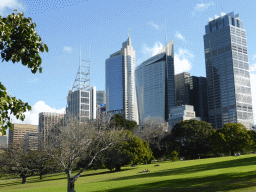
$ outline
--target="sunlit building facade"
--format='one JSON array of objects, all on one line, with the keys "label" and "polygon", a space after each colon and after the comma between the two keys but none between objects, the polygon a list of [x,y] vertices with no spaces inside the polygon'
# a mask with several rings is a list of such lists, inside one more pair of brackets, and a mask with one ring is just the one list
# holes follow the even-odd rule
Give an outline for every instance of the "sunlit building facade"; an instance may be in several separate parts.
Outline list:
[{"label": "sunlit building facade", "polygon": [[175,90],[174,67],[174,57],[173,40],[171,40],[158,54],[150,58],[138,66],[135,73],[136,79],[136,88],[138,101],[139,117],[142,123],[143,119],[149,116],[157,116],[161,117],[167,121],[169,117],[169,111],[171,108],[176,106],[175,95]]},{"label": "sunlit building facade", "polygon": [[205,27],[204,43],[205,53],[206,72],[207,82],[209,121],[214,128],[222,128],[227,122],[237,123],[241,123],[250,129],[253,124],[253,115],[252,102],[248,56],[247,46],[246,31],[243,27],[243,23],[240,19],[238,14],[234,15],[233,12],[226,14],[221,12],[221,16],[215,16],[215,19],[209,19],[209,23]]},{"label": "sunlit building facade", "polygon": [[121,50],[114,53],[109,56],[111,57],[107,59],[105,64],[106,86],[106,113],[112,114],[119,113],[123,115],[126,119],[135,121],[139,124],[138,115],[137,100],[136,96],[135,81],[135,51],[133,50],[132,43],[130,37],[122,45]]}]

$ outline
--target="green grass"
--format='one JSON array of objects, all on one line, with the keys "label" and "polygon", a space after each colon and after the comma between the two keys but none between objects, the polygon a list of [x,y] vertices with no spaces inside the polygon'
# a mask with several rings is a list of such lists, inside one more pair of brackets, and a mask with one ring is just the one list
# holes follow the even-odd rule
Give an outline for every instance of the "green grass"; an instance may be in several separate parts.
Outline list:
[{"label": "green grass", "polygon": [[[82,191],[89,191],[126,192],[130,191],[139,192],[145,191],[146,192],[170,191],[174,192],[183,191],[205,191],[209,192],[218,191],[245,191],[247,192],[256,191],[256,155],[245,155],[238,157],[230,157],[214,158],[197,160],[170,162],[157,162],[161,166],[156,167],[152,164],[146,165],[142,165],[135,167],[125,167],[119,172],[110,172],[107,170],[87,171],[79,178],[75,184],[75,188],[77,192]],[[54,175],[43,176],[43,181],[40,181],[39,177],[28,177],[28,184],[21,184],[21,179],[14,179],[6,181],[1,177],[0,184],[0,191],[5,192],[9,191],[16,192],[41,192],[62,191],[66,191],[67,185],[66,174],[56,174]],[[149,169],[150,173],[137,173],[144,169]]]}]

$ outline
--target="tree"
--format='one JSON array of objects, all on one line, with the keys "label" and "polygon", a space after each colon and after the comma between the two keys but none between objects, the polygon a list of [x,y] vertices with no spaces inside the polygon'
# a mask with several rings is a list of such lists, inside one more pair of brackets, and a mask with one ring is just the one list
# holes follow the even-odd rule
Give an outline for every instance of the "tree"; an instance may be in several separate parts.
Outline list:
[{"label": "tree", "polygon": [[153,117],[149,116],[143,120],[141,128],[139,131],[134,133],[137,136],[145,141],[149,142],[149,146],[151,149],[155,158],[159,158],[163,156],[163,152],[161,142],[160,142],[167,133],[168,129],[168,127],[163,118],[159,117]]},{"label": "tree", "polygon": [[[22,65],[27,66],[31,69],[31,72],[35,74],[39,69],[39,73],[42,73],[42,68],[41,66],[42,60],[38,52],[44,52],[45,49],[48,53],[48,46],[42,42],[41,37],[37,33],[35,29],[36,25],[37,24],[33,23],[31,18],[25,18],[23,12],[15,14],[13,13],[5,18],[0,17],[0,48],[2,60],[7,62],[11,60],[13,63],[17,63],[21,61]],[[17,119],[24,120],[26,115],[22,114],[27,110],[31,110],[31,106],[14,97],[12,97],[8,94],[6,89],[0,81],[0,126],[2,134],[6,134],[6,130],[9,126],[12,130],[13,129],[8,112],[14,115]]]},{"label": "tree", "polygon": [[254,130],[249,130],[248,133],[250,136],[252,142],[251,143],[250,149],[255,152],[256,150],[256,131]]},{"label": "tree", "polygon": [[228,123],[224,125],[224,127],[219,131],[224,134],[226,142],[226,149],[230,152],[233,157],[234,153],[239,152],[248,148],[252,145],[252,142],[249,134],[245,126],[239,123],[234,124],[232,123]]},{"label": "tree", "polygon": [[[112,145],[115,140],[115,132],[106,130],[105,128],[99,129],[96,126],[89,122],[79,122],[78,120],[69,118],[66,122],[57,129],[54,129],[49,136],[49,142],[47,145],[48,149],[51,151],[51,155],[56,158],[64,170],[67,176],[68,183],[67,190],[69,192],[75,192],[74,186],[75,182],[84,171],[92,166],[94,161],[98,158],[101,153]],[[90,159],[80,170],[76,175],[72,176],[72,170],[76,165],[81,158],[84,159]]]},{"label": "tree", "polygon": [[135,121],[125,119],[121,114],[115,114],[115,115],[111,117],[111,121],[115,124],[115,126],[120,128],[121,129],[129,130],[132,131],[138,129],[137,122]]},{"label": "tree", "polygon": [[111,170],[115,169],[115,171],[120,171],[122,166],[130,164],[135,165],[142,163],[150,163],[154,158],[151,150],[149,146],[148,142],[144,141],[141,139],[135,136],[129,131],[125,131],[119,134],[118,133],[119,142],[118,142],[114,145],[112,145],[109,149],[105,151],[105,156],[104,161],[105,167]]},{"label": "tree", "polygon": [[38,171],[37,170],[36,167],[34,163],[35,156],[34,155],[34,151],[29,150],[24,148],[22,143],[20,144],[13,145],[9,147],[4,156],[5,160],[5,164],[2,166],[5,166],[6,170],[7,173],[12,174],[19,175],[22,179],[22,184],[26,183],[27,181],[27,174]]},{"label": "tree", "polygon": [[193,120],[184,120],[186,121],[181,121],[176,124],[171,131],[172,136],[174,141],[178,141],[181,145],[180,151],[180,155],[185,157],[192,158],[200,158],[200,156],[205,155],[209,152],[210,146],[209,139],[211,135],[212,131],[212,126],[208,123],[203,121]]},{"label": "tree", "polygon": [[210,139],[211,146],[211,150],[215,156],[221,156],[223,154],[227,153],[228,151],[226,147],[226,139],[224,134],[219,131],[221,130],[213,130]]}]

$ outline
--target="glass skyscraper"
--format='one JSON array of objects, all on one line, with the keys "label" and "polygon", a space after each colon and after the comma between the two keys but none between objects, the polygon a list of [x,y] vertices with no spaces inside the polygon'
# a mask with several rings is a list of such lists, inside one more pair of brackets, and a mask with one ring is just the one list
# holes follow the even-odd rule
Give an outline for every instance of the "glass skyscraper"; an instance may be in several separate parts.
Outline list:
[{"label": "glass skyscraper", "polygon": [[173,40],[171,40],[158,54],[150,58],[141,64],[137,67],[135,72],[136,86],[138,102],[139,115],[140,121],[149,116],[157,116],[161,117],[167,121],[169,117],[169,111],[171,108],[176,106],[175,99],[175,92],[174,69],[174,57]]},{"label": "glass skyscraper", "polygon": [[243,27],[243,23],[240,19],[238,14],[234,15],[233,12],[226,14],[221,12],[221,16],[215,16],[215,19],[209,19],[209,23],[205,27],[204,43],[207,84],[209,117],[209,121],[214,128],[222,128],[227,122],[238,123],[242,123],[248,130],[253,124],[253,115],[249,68],[247,46],[246,31]]},{"label": "glass skyscraper", "polygon": [[135,51],[133,50],[132,43],[130,37],[122,45],[121,50],[114,53],[109,56],[111,57],[107,59],[105,64],[106,86],[106,109],[107,113],[112,114],[119,113],[123,115],[126,119],[135,121],[139,124],[138,115],[138,111],[136,94],[135,83]]}]

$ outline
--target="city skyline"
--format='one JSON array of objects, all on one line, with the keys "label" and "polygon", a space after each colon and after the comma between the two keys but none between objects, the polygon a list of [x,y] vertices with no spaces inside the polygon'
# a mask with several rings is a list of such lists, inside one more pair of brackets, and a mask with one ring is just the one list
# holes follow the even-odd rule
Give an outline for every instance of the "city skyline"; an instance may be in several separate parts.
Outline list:
[{"label": "city skyline", "polygon": [[37,31],[49,48],[49,53],[42,53],[43,62],[42,60],[43,73],[34,75],[25,67],[19,64],[15,64],[3,62],[1,68],[1,81],[11,95],[28,103],[32,106],[32,111],[27,113],[25,122],[13,121],[15,123],[29,123],[38,125],[38,112],[62,112],[66,105],[66,96],[71,88],[70,85],[74,80],[79,64],[79,48],[81,44],[82,50],[82,59],[88,60],[89,56],[89,47],[91,47],[91,85],[96,86],[97,90],[105,90],[105,84],[104,64],[109,55],[120,48],[120,43],[127,39],[129,27],[133,42],[133,46],[136,53],[136,66],[155,54],[165,45],[164,21],[166,17],[167,35],[168,41],[173,38],[175,46],[174,52],[175,58],[175,68],[176,74],[179,72],[189,72],[194,76],[201,76],[205,77],[205,69],[203,36],[205,31],[204,27],[208,19],[220,14],[221,11],[228,13],[233,11],[240,14],[247,32],[248,48],[251,77],[251,82],[253,101],[255,107],[256,93],[253,82],[256,82],[255,66],[256,52],[253,37],[254,25],[252,25],[255,13],[249,8],[255,6],[256,2],[249,2],[243,3],[232,1],[221,3],[218,1],[189,1],[185,2],[155,1],[131,1],[129,2],[111,1],[107,3],[103,1],[89,1],[65,3],[57,8],[53,1],[44,1],[40,2],[36,5],[27,0],[19,1],[15,1],[7,0],[5,4],[1,4],[0,9],[0,14],[4,16],[11,13],[14,8],[18,8],[18,11],[25,11],[25,17],[31,17],[33,21],[37,23]]}]

